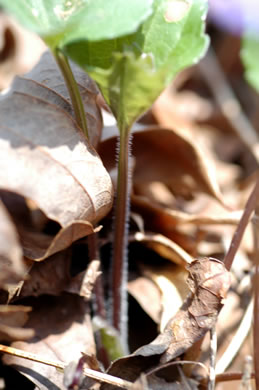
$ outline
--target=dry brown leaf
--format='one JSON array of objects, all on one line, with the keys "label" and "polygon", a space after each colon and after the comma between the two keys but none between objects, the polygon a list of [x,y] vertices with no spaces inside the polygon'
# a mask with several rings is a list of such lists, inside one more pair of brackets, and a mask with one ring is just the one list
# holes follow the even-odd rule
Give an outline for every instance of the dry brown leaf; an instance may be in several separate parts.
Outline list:
[{"label": "dry brown leaf", "polygon": [[12,88],[13,91],[22,93],[34,97],[41,99],[49,103],[56,105],[65,111],[73,117],[73,109],[70,103],[62,96],[53,90],[34,80],[29,79],[22,77],[16,77],[13,83]]},{"label": "dry brown leaf", "polygon": [[0,338],[1,342],[7,342],[15,340],[22,340],[31,339],[34,335],[33,329],[25,328],[27,329],[21,327],[27,322],[28,318],[28,314],[32,308],[23,306],[22,305],[18,306],[0,305]]},{"label": "dry brown leaf", "polygon": [[[40,99],[19,93],[15,93],[2,102],[0,107],[1,123],[0,131],[1,135],[0,144],[1,155],[0,166],[0,176],[1,188],[7,191],[12,191],[32,200],[48,217],[60,224],[63,229],[59,234],[64,238],[56,237],[55,250],[47,249],[49,255],[71,244],[71,242],[85,235],[93,232],[91,225],[101,219],[110,209],[112,202],[112,186],[110,178],[99,157],[78,129],[71,117],[62,110]],[[45,257],[39,244],[39,253],[33,255],[35,259]]]},{"label": "dry brown leaf", "polygon": [[[42,299],[37,299],[34,310],[31,314],[27,325],[35,330],[35,337],[29,342],[14,342],[12,346],[38,355],[54,361],[60,361],[68,363],[73,360],[79,360],[82,351],[90,355],[95,355],[95,347],[90,318],[83,299],[74,295],[66,294],[59,298],[53,297],[42,297]],[[14,366],[19,372],[26,376],[41,390],[65,390],[63,383],[63,374],[52,367],[42,364],[11,356],[5,356],[3,360],[6,364]]]},{"label": "dry brown leaf", "polygon": [[[98,88],[91,78],[80,68],[73,63],[70,64],[75,78],[77,82],[82,99],[86,116],[88,126],[89,136],[92,146],[97,147],[100,138],[103,125],[101,112],[97,103],[96,100],[99,95]],[[26,77],[44,85],[58,94],[69,103],[70,101],[69,94],[62,75],[53,57],[49,51],[46,51],[41,58],[40,62],[26,76]],[[42,98],[44,96],[38,96]]]},{"label": "dry brown leaf", "polygon": [[71,279],[70,271],[72,254],[71,248],[68,249],[55,254],[44,261],[40,262],[34,262],[34,263],[23,285],[20,293],[18,298],[33,297],[33,296],[37,297],[44,294],[53,295],[60,295],[65,289],[67,285]]},{"label": "dry brown leaf", "polygon": [[41,261],[58,252],[67,248],[75,241],[90,234],[95,233],[99,231],[101,227],[93,228],[92,224],[86,221],[79,221],[75,220],[70,224],[65,227],[60,229],[56,235],[54,236],[34,231],[27,230],[19,223],[16,225],[19,226],[19,233],[25,256],[36,261]]},{"label": "dry brown leaf", "polygon": [[[168,362],[183,354],[197,341],[204,336],[209,329],[215,325],[219,312],[223,306],[226,295],[230,285],[230,274],[225,268],[223,263],[215,259],[209,258],[204,258],[199,260],[195,260],[188,266],[189,276],[187,280],[191,291],[178,312],[170,321],[163,332],[151,343],[140,348],[133,354],[117,360],[112,365],[109,370],[109,374],[133,381],[142,373],[149,369],[153,368]],[[112,389],[108,385],[102,385],[101,390]]]},{"label": "dry brown leaf", "polygon": [[2,202],[0,200],[0,288],[8,288],[8,285],[16,283],[23,278],[26,272],[26,268],[23,261],[22,250],[21,246],[19,242],[18,235],[12,220],[8,214],[8,212]]},{"label": "dry brown leaf", "polygon": [[94,260],[86,266],[87,257],[86,250],[79,250],[83,253],[79,255],[77,250],[76,260],[79,265],[80,262],[83,269],[85,265],[86,270],[73,276],[73,261],[74,257],[73,252],[73,246],[65,250],[55,254],[42,262],[34,262],[33,266],[22,287],[19,298],[23,298],[32,296],[36,297],[45,294],[58,296],[64,291],[80,295],[88,301],[91,297],[92,291],[96,280],[100,274],[99,268],[100,262],[96,260]]},{"label": "dry brown leaf", "polygon": [[[206,152],[189,136],[177,129],[166,129],[153,126],[143,130],[138,130],[133,134],[132,151],[135,161],[133,181],[135,192],[137,193],[138,185],[142,186],[152,182],[160,181],[166,184],[171,190],[174,195],[179,195],[188,198],[193,197],[194,194],[203,192],[211,196],[224,205],[224,201],[218,185],[214,168],[211,160],[206,156]],[[99,150],[105,165],[110,172],[115,164],[114,158],[116,145],[116,138],[110,138],[101,143]]]}]

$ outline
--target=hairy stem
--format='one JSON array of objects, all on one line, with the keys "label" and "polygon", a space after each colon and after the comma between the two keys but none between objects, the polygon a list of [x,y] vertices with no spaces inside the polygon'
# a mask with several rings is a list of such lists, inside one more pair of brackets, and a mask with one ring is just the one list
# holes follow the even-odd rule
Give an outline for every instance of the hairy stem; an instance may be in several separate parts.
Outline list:
[{"label": "hairy stem", "polygon": [[123,346],[127,351],[127,335],[128,331],[127,316],[128,307],[127,294],[127,278],[128,268],[127,255],[128,233],[129,202],[130,186],[130,169],[129,165],[130,157],[130,131],[121,131],[119,153],[118,169],[117,192],[115,207],[114,239],[113,256],[112,277],[113,321],[113,325],[120,333]]},{"label": "hairy stem", "polygon": [[76,121],[78,125],[82,130],[88,139],[88,131],[86,119],[85,112],[83,105],[81,96],[75,79],[69,63],[67,58],[61,50],[56,49],[53,53],[57,63],[61,71],[65,81],[69,94],[75,115]]}]

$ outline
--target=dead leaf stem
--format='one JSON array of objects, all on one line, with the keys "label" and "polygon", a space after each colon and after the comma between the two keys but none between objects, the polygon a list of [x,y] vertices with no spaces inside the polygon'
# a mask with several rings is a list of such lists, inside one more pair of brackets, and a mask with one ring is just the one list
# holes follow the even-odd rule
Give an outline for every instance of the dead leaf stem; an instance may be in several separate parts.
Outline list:
[{"label": "dead leaf stem", "polygon": [[75,115],[77,123],[84,133],[89,140],[86,117],[82,100],[77,84],[70,66],[69,62],[67,58],[61,50],[58,49],[53,52],[53,54],[60,69],[64,78],[71,100]]},{"label": "dead leaf stem", "polygon": [[[67,364],[62,362],[52,361],[48,359],[45,359],[35,354],[24,351],[11,347],[0,344],[0,352],[2,352],[14,356],[22,358],[47,365],[54,367],[63,371]],[[132,386],[131,382],[101,372],[88,368],[84,368],[83,371],[84,375],[97,381],[107,383],[121,388],[128,389]]]}]

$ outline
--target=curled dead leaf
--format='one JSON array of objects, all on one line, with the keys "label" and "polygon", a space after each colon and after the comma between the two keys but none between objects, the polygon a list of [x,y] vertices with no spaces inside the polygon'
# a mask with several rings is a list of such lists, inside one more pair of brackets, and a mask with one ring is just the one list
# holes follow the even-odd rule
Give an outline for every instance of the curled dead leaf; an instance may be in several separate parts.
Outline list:
[{"label": "curled dead leaf", "polygon": [[46,216],[59,224],[62,228],[53,242],[48,236],[38,246],[36,252],[34,247],[33,232],[27,232],[27,237],[31,235],[31,242],[28,246],[24,243],[27,257],[41,259],[67,247],[75,240],[94,231],[91,224],[99,221],[111,208],[113,191],[110,178],[97,154],[78,129],[73,119],[61,109],[41,99],[17,92],[13,94],[2,102],[0,106],[1,123],[0,132],[0,148],[1,152],[0,167],[0,180],[2,189],[14,192],[33,201]]},{"label": "curled dead leaf", "polygon": [[[112,364],[109,370],[109,374],[133,381],[137,379],[141,373],[170,361],[181,355],[185,352],[197,341],[204,336],[206,332],[214,326],[225,299],[228,290],[230,286],[230,274],[226,269],[223,263],[218,260],[211,258],[204,258],[193,261],[188,267],[189,276],[188,281],[191,291],[178,312],[168,323],[164,331],[151,343],[140,348],[132,354],[123,358],[119,359]],[[101,390],[113,389],[108,385],[102,385]]]},{"label": "curled dead leaf", "polygon": [[39,60],[45,48],[43,41],[36,35],[26,30],[10,17],[2,12],[0,12],[0,90],[7,89],[15,76],[23,74],[31,70]]}]

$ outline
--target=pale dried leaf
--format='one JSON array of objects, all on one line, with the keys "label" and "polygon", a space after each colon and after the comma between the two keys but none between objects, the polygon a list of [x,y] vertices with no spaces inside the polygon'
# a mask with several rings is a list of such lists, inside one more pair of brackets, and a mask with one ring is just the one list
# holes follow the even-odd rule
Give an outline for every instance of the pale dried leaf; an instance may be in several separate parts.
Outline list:
[{"label": "pale dried leaf", "polygon": [[15,76],[23,74],[31,70],[39,60],[41,55],[46,47],[38,36],[26,30],[9,16],[0,11],[0,90],[7,89]]},{"label": "pale dried leaf", "polygon": [[177,312],[182,305],[184,300],[189,292],[188,287],[186,283],[187,273],[184,268],[170,264],[160,267],[148,267],[143,270],[144,274],[152,280],[159,288],[161,292],[161,305],[162,307],[160,323],[160,331],[163,332],[166,326],[169,321]]},{"label": "pale dried leaf", "polygon": [[[92,145],[96,147],[99,141],[101,134],[103,124],[102,123],[102,115],[96,100],[99,95],[98,89],[96,85],[93,81],[83,70],[73,63],[70,64],[75,78],[77,82],[82,99],[86,116],[90,140]],[[63,97],[68,102],[70,102],[69,94],[62,75],[52,55],[49,51],[46,51],[41,58],[40,62],[26,76],[26,78],[31,79],[46,86],[47,87]]]},{"label": "pale dried leaf", "polygon": [[134,234],[133,239],[144,244],[149,248],[157,252],[160,256],[172,261],[173,262],[182,266],[186,266],[186,265],[191,263],[193,259],[186,251],[174,242],[168,238],[160,234],[146,232],[144,233],[138,232]]}]

